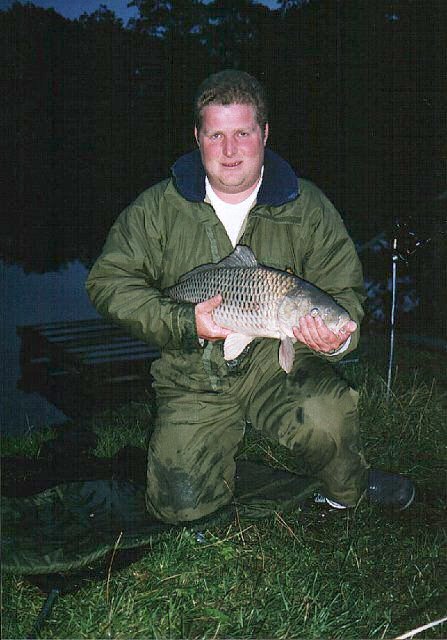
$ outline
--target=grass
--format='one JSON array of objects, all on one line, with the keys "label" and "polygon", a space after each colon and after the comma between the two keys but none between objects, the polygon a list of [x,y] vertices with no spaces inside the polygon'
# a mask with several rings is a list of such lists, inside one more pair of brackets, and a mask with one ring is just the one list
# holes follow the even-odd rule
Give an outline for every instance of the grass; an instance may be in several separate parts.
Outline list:
[{"label": "grass", "polygon": [[[374,466],[411,475],[418,487],[417,500],[411,509],[395,516],[362,502],[355,510],[340,512],[313,505],[256,522],[236,522],[206,529],[199,541],[193,528],[183,528],[156,536],[135,562],[120,570],[112,570],[118,565],[119,551],[99,567],[102,580],[84,580],[80,590],[60,597],[42,631],[43,638],[344,638],[392,638],[446,616],[445,514],[446,502],[446,399],[443,380],[434,378],[432,374],[444,357],[400,348],[391,401],[386,403],[383,361],[375,347],[376,363],[346,365],[342,371],[360,392],[360,410],[365,453]],[[152,415],[147,406],[138,403],[91,423],[100,436],[97,455],[110,456],[127,443],[145,448]],[[23,638],[29,633],[44,601],[44,594],[22,577],[3,575],[3,638]],[[290,469],[297,465],[286,451],[249,432],[240,455]],[[55,434],[50,429],[21,440],[6,440],[2,454],[37,456],[42,442]],[[446,623],[417,634],[416,638],[446,638]]]}]

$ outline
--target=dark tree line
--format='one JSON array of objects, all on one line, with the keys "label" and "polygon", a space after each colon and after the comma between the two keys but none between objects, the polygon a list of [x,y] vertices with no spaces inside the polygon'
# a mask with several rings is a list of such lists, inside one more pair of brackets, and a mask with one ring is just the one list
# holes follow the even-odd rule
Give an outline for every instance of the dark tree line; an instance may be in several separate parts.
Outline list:
[{"label": "dark tree line", "polygon": [[[257,76],[266,86],[271,98],[271,147],[288,158],[300,173],[314,180],[339,207],[356,241],[363,243],[382,231],[389,235],[394,218],[409,219],[419,235],[432,238],[429,250],[409,264],[433,293],[445,287],[445,238],[442,234],[445,202],[436,197],[446,191],[447,127],[446,55],[447,33],[446,5],[443,0],[279,0],[277,11],[247,0],[216,0],[207,4],[198,0],[132,0],[140,15],[126,26],[105,6],[72,22],[51,10],[16,3],[0,15],[0,69],[2,117],[2,226],[0,248],[3,258],[35,271],[49,270],[78,257],[88,265],[98,253],[109,227],[121,209],[147,186],[166,176],[175,157],[192,149],[192,99],[198,83],[211,72],[227,67],[243,68]],[[373,252],[362,253],[366,270],[389,269]],[[435,303],[436,316],[444,311],[440,303]]]}]

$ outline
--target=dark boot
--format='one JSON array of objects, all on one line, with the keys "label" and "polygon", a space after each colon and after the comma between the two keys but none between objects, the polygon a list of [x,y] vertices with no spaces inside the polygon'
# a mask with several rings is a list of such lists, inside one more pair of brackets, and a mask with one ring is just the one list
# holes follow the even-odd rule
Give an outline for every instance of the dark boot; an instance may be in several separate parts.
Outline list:
[{"label": "dark boot", "polygon": [[[408,508],[414,500],[415,494],[415,488],[410,479],[398,474],[393,474],[374,469],[370,469],[368,473],[368,484],[365,494],[367,499],[371,502],[379,505],[396,509],[402,511]],[[347,508],[346,506],[319,494],[317,494],[314,499],[316,503],[326,503],[334,508],[341,509]]]},{"label": "dark boot", "polygon": [[415,487],[409,478],[396,474],[387,473],[379,470],[371,469],[368,474],[368,486],[366,492],[366,496],[372,502],[384,506],[388,506],[402,511],[409,507],[413,501],[415,496]]}]

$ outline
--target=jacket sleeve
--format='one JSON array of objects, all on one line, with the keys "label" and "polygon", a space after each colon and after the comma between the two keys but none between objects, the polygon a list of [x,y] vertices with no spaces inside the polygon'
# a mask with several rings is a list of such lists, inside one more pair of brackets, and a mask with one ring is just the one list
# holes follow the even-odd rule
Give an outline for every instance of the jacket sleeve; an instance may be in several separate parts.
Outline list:
[{"label": "jacket sleeve", "polygon": [[150,189],[126,209],[122,213],[111,228],[102,252],[92,268],[86,282],[87,292],[93,304],[101,315],[122,326],[131,334],[138,338],[156,345],[161,349],[180,349],[189,351],[200,348],[195,326],[194,305],[175,302],[163,294],[159,287],[161,281],[163,248],[165,238],[163,219],[156,197]]},{"label": "jacket sleeve", "polygon": [[362,268],[354,244],[345,227],[340,215],[324,194],[315,188],[309,202],[309,210],[305,220],[308,225],[305,235],[307,239],[304,257],[304,277],[334,297],[337,302],[346,309],[358,326],[357,330],[352,334],[350,343],[348,348],[338,355],[322,356],[333,362],[339,360],[357,347],[360,335],[360,324],[364,315],[362,304],[365,298]]}]

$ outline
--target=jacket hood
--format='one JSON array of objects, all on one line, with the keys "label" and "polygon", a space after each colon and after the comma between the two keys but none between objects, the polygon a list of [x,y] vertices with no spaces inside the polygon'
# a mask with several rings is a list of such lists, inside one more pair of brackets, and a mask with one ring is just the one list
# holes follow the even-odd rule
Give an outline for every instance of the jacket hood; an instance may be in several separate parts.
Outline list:
[{"label": "jacket hood", "polygon": [[[279,206],[296,199],[299,195],[299,181],[291,166],[276,154],[266,147],[264,159],[264,173],[262,183],[257,198],[257,204],[275,206]],[[203,202],[206,194],[205,187],[205,172],[199,150],[194,150],[178,159],[171,168],[175,185],[180,194],[186,199],[193,202]]]}]

